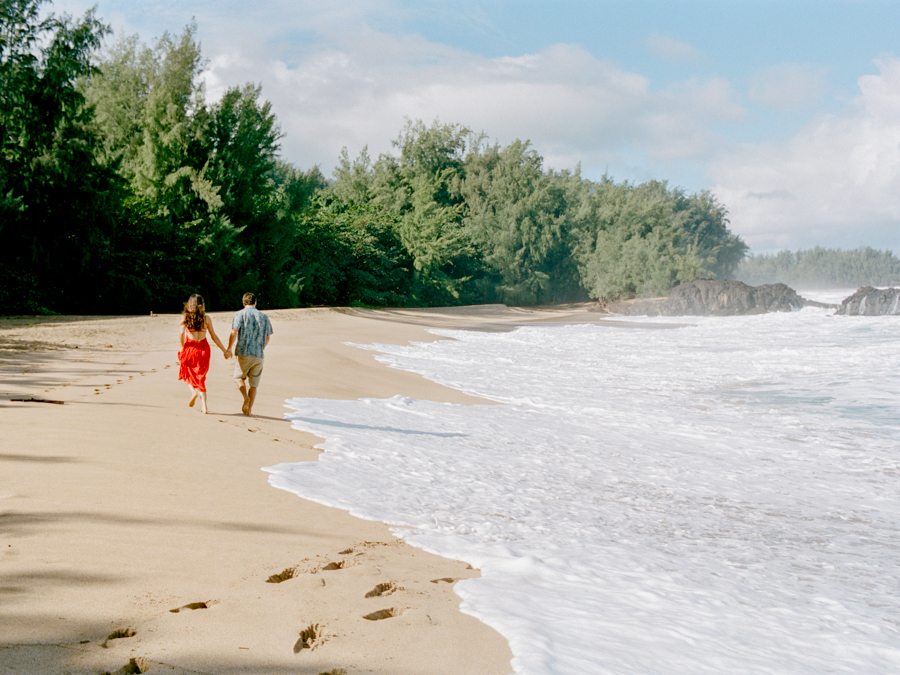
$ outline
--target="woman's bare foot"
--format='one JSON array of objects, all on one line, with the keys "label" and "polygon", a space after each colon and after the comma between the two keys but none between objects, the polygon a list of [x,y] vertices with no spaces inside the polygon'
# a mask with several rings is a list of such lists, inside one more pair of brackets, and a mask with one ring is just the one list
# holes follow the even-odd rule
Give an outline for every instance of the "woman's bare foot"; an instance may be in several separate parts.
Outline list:
[{"label": "woman's bare foot", "polygon": [[188,404],[189,407],[193,407],[195,404],[198,394],[194,392]]}]

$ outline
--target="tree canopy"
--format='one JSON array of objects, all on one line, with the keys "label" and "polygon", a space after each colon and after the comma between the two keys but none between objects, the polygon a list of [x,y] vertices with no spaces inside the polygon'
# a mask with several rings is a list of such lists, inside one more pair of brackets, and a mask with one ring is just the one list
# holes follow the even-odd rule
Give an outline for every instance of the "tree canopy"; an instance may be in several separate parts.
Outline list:
[{"label": "tree canopy", "polygon": [[114,231],[122,197],[121,182],[114,170],[97,160],[101,143],[92,124],[91,114],[77,83],[96,71],[91,59],[108,30],[90,11],[79,21],[51,16],[40,19],[39,0],[0,0],[0,260],[4,276],[4,301],[12,306],[46,297],[58,298],[61,305],[77,309],[87,309],[89,291],[99,280],[92,260]]}]

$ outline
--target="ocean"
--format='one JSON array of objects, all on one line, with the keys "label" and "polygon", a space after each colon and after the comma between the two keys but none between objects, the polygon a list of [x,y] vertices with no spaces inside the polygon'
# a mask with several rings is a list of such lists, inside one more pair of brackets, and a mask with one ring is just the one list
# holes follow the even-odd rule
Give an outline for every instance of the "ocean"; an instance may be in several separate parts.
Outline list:
[{"label": "ocean", "polygon": [[615,319],[603,324],[523,327],[508,333],[436,330],[448,340],[408,345],[357,345],[380,353],[379,361],[504,405],[464,406],[401,398],[349,401],[292,398],[287,405],[293,426],[326,438],[320,461],[267,467],[272,485],[363,518],[386,522],[411,545],[479,567],[483,577],[457,583],[463,610],[497,629],[511,643],[514,672],[529,675],[629,675],[900,673],[900,361],[898,317],[836,317],[831,310],[808,308],[794,312],[741,317]]}]

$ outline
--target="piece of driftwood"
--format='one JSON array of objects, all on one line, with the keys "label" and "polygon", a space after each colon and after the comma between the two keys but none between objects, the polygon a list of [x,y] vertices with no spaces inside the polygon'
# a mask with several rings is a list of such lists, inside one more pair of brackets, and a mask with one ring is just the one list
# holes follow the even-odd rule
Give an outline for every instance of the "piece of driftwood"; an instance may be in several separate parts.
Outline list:
[{"label": "piece of driftwood", "polygon": [[12,402],[33,402],[63,405],[65,401],[53,400],[36,398],[20,399],[14,398],[9,400]]}]

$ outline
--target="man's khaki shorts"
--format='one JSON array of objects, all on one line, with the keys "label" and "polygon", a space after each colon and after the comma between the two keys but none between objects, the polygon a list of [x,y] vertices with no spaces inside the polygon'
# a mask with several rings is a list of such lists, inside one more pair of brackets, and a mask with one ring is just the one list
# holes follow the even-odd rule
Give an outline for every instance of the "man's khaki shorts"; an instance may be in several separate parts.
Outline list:
[{"label": "man's khaki shorts", "polygon": [[258,387],[263,369],[263,358],[250,356],[236,356],[233,380],[243,380],[248,379],[250,387]]}]

